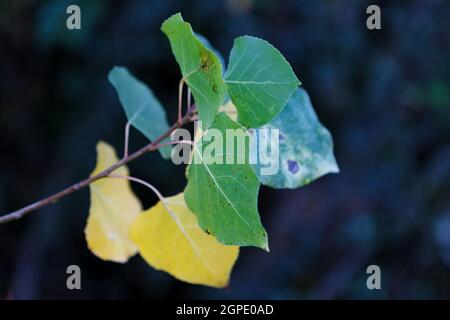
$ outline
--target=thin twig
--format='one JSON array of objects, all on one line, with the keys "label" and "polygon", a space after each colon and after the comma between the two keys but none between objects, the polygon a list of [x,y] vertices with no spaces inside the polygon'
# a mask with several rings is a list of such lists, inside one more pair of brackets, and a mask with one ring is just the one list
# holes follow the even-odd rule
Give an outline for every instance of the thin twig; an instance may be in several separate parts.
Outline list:
[{"label": "thin twig", "polygon": [[169,215],[179,227],[181,232],[182,232],[189,241],[191,241],[191,239],[189,235],[178,218],[175,213],[171,208],[157,188],[145,181],[135,177],[110,174],[107,178],[116,178],[129,180],[143,185],[151,189],[157,196],[169,214]]},{"label": "thin twig", "polygon": [[160,193],[158,189],[149,183],[141,179],[134,177],[130,176],[126,176],[110,174],[107,178],[115,178],[129,180],[143,185],[152,190],[157,196],[163,205],[169,213],[170,216],[174,219],[177,224],[179,224],[179,222],[175,214],[168,205],[165,200],[164,196]]},{"label": "thin twig", "polygon": [[128,155],[129,136],[129,132],[131,123],[128,121],[125,127],[125,134],[124,151],[124,157],[125,159]]},{"label": "thin twig", "polygon": [[185,82],[184,78],[182,78],[179,83],[178,98],[178,123],[182,124],[181,123],[182,119],[182,98],[183,94],[184,80]]},{"label": "thin twig", "polygon": [[122,166],[151,151],[157,150],[160,142],[170,136],[172,132],[184,125],[192,121],[191,118],[195,111],[194,108],[190,108],[186,114],[182,119],[181,123],[177,122],[171,126],[168,130],[152,142],[130,155],[123,158],[108,168],[95,175],[70,186],[63,190],[55,194],[15,211],[0,217],[0,224],[19,219],[28,214],[34,211],[50,204],[55,203],[62,198],[72,193],[81,189],[98,180],[106,177],[112,173],[113,171]]},{"label": "thin twig", "polygon": [[191,91],[189,87],[188,86],[187,95],[187,111],[191,106]]}]

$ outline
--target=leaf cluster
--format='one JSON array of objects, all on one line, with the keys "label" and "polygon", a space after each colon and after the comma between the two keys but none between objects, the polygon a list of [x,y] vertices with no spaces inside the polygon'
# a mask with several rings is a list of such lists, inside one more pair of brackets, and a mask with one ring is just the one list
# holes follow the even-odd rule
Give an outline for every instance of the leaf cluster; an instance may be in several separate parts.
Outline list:
[{"label": "leaf cluster", "polygon": [[[91,184],[91,206],[86,232],[89,248],[102,259],[120,262],[126,261],[137,252],[154,268],[168,272],[177,278],[190,283],[221,287],[227,286],[231,270],[237,258],[240,246],[255,246],[269,251],[269,241],[258,212],[258,193],[261,184],[277,188],[298,188],[328,173],[339,171],[333,153],[333,143],[330,133],[318,120],[306,91],[299,88],[300,82],[289,64],[279,51],[265,40],[249,36],[235,38],[226,70],[222,59],[206,39],[194,33],[190,25],[178,13],[167,19],[160,28],[168,38],[172,51],[180,68],[182,79],[192,93],[203,129],[195,138],[193,152],[200,161],[192,162],[187,169],[187,183],[185,191],[171,197],[160,196],[160,202],[144,212],[129,185],[128,169],[124,167],[118,169],[110,176],[124,179],[102,179]],[[260,163],[252,164],[248,161],[219,164],[206,162],[199,147],[213,143],[207,133],[213,129],[224,134],[227,129],[241,129],[247,133],[272,128],[279,129],[280,150],[279,155],[280,170],[274,175],[260,175]],[[169,128],[164,109],[152,91],[123,67],[114,67],[107,78],[115,88],[129,123],[152,141]],[[118,161],[114,149],[103,141],[97,145],[98,159],[93,175]],[[164,158],[170,158],[170,146],[159,149]],[[243,145],[246,155],[253,142],[249,138]]]}]

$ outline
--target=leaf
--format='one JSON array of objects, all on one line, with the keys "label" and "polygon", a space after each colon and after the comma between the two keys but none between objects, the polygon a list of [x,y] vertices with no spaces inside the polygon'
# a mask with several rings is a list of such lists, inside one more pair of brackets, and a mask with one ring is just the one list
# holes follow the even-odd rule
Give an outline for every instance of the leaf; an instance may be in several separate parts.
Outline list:
[{"label": "leaf", "polygon": [[[85,233],[89,249],[101,259],[124,263],[132,256],[136,253],[137,249],[133,242],[129,239],[128,233],[129,227],[134,220],[142,210],[140,202],[133,193],[127,180],[103,178],[95,182],[90,185],[91,205]],[[101,141],[97,145],[97,164],[91,176],[95,175],[118,161],[115,151],[110,145]],[[128,176],[128,169],[124,166],[112,172],[115,174],[123,176]]]},{"label": "leaf", "polygon": [[[226,71],[226,64],[222,54],[215,48],[212,45],[207,38],[201,35],[202,34],[195,33],[195,36],[204,44],[206,48],[210,49],[217,57],[222,66],[222,78]],[[222,100],[222,104],[226,103],[231,100],[226,90],[225,92],[225,96],[223,102]],[[219,108],[219,113],[220,111],[220,106]]]},{"label": "leaf", "polygon": [[[328,173],[338,173],[339,169],[333,154],[333,141],[330,133],[319,121],[307,93],[304,89],[298,88],[292,96],[286,106],[281,113],[268,124],[255,131],[258,135],[258,139],[267,139],[267,135],[260,135],[261,129],[279,129],[279,171],[273,175],[261,175],[261,164],[259,163],[254,166],[256,172],[262,184],[276,188],[297,188],[309,183]],[[272,154],[270,143],[267,142],[268,150],[268,154]]]},{"label": "leaf", "polygon": [[208,128],[212,123],[219,107],[225,99],[226,87],[222,78],[222,66],[216,55],[209,49],[195,36],[189,23],[185,22],[179,12],[166,20],[162,25],[161,29],[169,39],[173,53],[180,67],[183,77],[191,90],[195,100],[200,118],[203,122],[204,127]]},{"label": "leaf", "polygon": [[[227,114],[233,121],[237,121],[237,111],[235,107],[230,100],[223,105],[219,107],[219,112],[223,112]],[[193,138],[194,143],[197,143],[201,138],[204,132],[200,126],[198,126],[198,122],[195,122],[194,139]],[[188,176],[188,172],[190,165],[188,164],[186,167],[185,172],[186,177]],[[189,164],[191,161],[192,161],[193,153],[190,154],[190,159]]]},{"label": "leaf", "polygon": [[195,36],[201,41],[204,46],[210,50],[216,55],[220,62],[222,66],[222,71],[224,72],[226,68],[225,60],[224,59],[221,53],[215,48],[212,45],[207,38],[202,35],[198,33],[195,33]]},{"label": "leaf", "polygon": [[267,123],[271,120],[283,109],[292,93],[300,84],[291,67],[279,51],[266,41],[258,38],[247,36],[235,38],[233,47],[230,54],[229,66],[225,75],[225,82],[232,100],[238,111],[239,115],[239,122],[246,127],[256,128]]},{"label": "leaf", "polygon": [[176,278],[190,283],[206,285],[216,287],[223,287],[227,286],[232,268],[239,254],[239,248],[235,246],[225,246],[221,244],[213,237],[202,231],[198,226],[196,216],[186,207],[183,192],[175,196],[164,199],[164,203],[160,202],[139,216],[131,226],[130,231],[131,238],[137,245],[140,253],[147,262],[156,269],[166,271]]},{"label": "leaf", "polygon": [[[190,165],[188,175],[188,183],[185,190],[185,199],[188,206],[197,217],[201,228],[214,236],[223,244],[245,246],[256,246],[268,250],[267,234],[261,223],[257,207],[259,184],[258,178],[247,160],[242,164],[237,164],[238,156],[238,151],[248,155],[249,139],[245,140],[242,150],[238,150],[238,143],[234,144],[234,150],[226,150],[227,140],[226,129],[240,129],[241,137],[246,135],[245,130],[241,129],[240,125],[233,121],[224,113],[219,113],[210,129],[203,135],[201,140],[195,145],[193,161]],[[218,149],[212,150],[210,156],[206,156],[206,150],[211,149],[214,141],[209,142],[208,133],[212,133],[213,129],[223,137],[223,143],[217,142]],[[222,159],[223,164],[210,162],[214,157]]]},{"label": "leaf", "polygon": [[[108,79],[115,88],[127,117],[128,121],[151,141],[154,140],[169,129],[165,111],[161,104],[150,89],[142,82],[137,79],[125,68],[116,66],[109,72]],[[158,149],[165,160],[171,157],[171,149],[169,145]]]},{"label": "leaf", "polygon": [[[219,112],[223,112],[232,120],[236,122],[237,120],[237,111],[235,107],[232,103],[233,102],[229,101],[223,105],[219,107]],[[201,138],[204,132],[200,126],[197,126],[198,122],[196,122],[194,137],[194,143],[198,142]]]},{"label": "leaf", "polygon": [[236,122],[238,121],[237,119],[238,117],[237,110],[234,104],[230,101],[229,101],[218,109],[220,110],[218,111],[222,111],[226,113],[232,120]]}]

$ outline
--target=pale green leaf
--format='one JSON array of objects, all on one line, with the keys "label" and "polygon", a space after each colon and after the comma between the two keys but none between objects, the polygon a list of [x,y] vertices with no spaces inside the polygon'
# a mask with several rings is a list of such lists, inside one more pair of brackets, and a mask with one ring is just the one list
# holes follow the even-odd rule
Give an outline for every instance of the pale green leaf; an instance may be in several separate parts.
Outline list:
[{"label": "pale green leaf", "polygon": [[[225,113],[221,112],[217,116],[213,124],[198,142],[194,150],[193,161],[190,165],[188,175],[188,183],[185,190],[185,197],[187,205],[197,217],[200,227],[207,232],[213,235],[222,243],[227,245],[250,246],[256,246],[268,250],[267,234],[262,225],[259,217],[257,205],[259,186],[259,181],[248,160],[238,163],[238,151],[248,156],[249,140],[246,131],[241,129],[240,125],[229,118]],[[226,129],[231,129],[236,134],[245,140],[243,145],[239,146],[237,139],[226,135]],[[226,146],[233,138],[235,142],[233,147],[227,150]],[[212,159],[222,161],[215,164]],[[213,129],[218,135],[212,136]]]},{"label": "pale green leaf", "polygon": [[276,188],[297,188],[309,183],[328,173],[338,173],[339,169],[333,153],[333,143],[331,135],[327,129],[321,124],[313,108],[309,97],[307,93],[304,89],[298,88],[291,97],[288,103],[281,113],[277,116],[268,124],[254,131],[258,138],[260,144],[262,139],[267,139],[265,144],[268,147],[267,154],[271,155],[272,151],[268,136],[264,134],[259,134],[265,129],[279,129],[279,169],[277,173],[273,175],[261,175],[261,169],[262,165],[258,162],[254,168],[262,184]]},{"label": "pale green leaf", "polygon": [[249,36],[244,36],[235,39],[231,53],[228,68],[225,74],[225,81],[231,98],[238,111],[238,119],[241,124],[247,127],[257,128],[267,123],[275,117],[283,108],[291,95],[300,83],[289,64],[278,50],[266,41],[261,39]]},{"label": "pale green leaf", "polygon": [[191,90],[194,97],[200,118],[203,122],[205,128],[209,127],[212,123],[220,105],[223,103],[226,92],[226,87],[222,78],[222,66],[216,55],[209,49],[195,36],[189,23],[185,22],[179,12],[166,20],[163,24],[161,28],[168,38],[170,42],[173,53],[180,67],[183,77]]},{"label": "pale green leaf", "polygon": [[[137,79],[124,67],[114,67],[108,75],[108,79],[115,88],[127,117],[128,121],[151,141],[152,141],[169,129],[165,111],[161,104],[150,89],[142,82]],[[159,149],[164,159],[169,159],[171,154],[171,149],[168,145]]]}]

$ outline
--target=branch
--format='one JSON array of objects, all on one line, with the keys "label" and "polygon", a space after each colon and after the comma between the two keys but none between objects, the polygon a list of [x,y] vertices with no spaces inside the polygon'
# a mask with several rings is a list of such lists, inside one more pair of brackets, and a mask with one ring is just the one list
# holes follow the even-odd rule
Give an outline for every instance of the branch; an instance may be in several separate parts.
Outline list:
[{"label": "branch", "polygon": [[[182,121],[182,105],[183,87],[185,82],[185,78],[184,77],[180,80],[179,84],[178,99],[178,123],[181,123]],[[189,105],[188,106],[189,108]]]},{"label": "branch", "polygon": [[19,219],[28,214],[36,210],[56,202],[64,197],[85,187],[98,180],[106,177],[118,168],[136,159],[149,152],[156,150],[160,147],[160,142],[170,136],[175,130],[192,121],[192,117],[195,112],[195,106],[192,106],[181,120],[181,122],[177,122],[170,127],[166,132],[150,143],[132,154],[126,156],[111,166],[94,176],[92,176],[70,186],[60,192],[15,211],[0,217],[0,224]]}]

